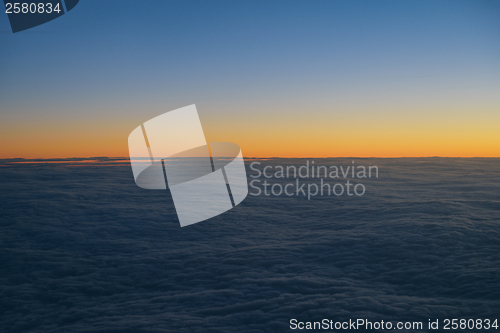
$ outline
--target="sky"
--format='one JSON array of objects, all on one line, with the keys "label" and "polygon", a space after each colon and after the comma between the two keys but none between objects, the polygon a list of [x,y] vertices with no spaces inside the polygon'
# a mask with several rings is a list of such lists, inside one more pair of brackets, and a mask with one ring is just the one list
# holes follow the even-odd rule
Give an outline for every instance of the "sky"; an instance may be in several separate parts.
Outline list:
[{"label": "sky", "polygon": [[329,157],[346,156],[369,157],[456,156],[500,157],[500,1],[166,1],[82,0],[70,13],[40,26],[13,35],[6,14],[0,14],[0,158],[52,158],[57,157],[128,156],[127,138],[131,131],[142,123],[162,113],[196,103],[207,141],[225,141],[239,144],[245,157]]}]

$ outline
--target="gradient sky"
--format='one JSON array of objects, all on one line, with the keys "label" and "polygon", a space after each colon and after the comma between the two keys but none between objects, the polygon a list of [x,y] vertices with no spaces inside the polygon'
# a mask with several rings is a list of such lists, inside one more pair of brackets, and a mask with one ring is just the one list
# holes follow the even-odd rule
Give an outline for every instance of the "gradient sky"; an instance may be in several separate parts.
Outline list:
[{"label": "gradient sky", "polygon": [[0,14],[0,158],[20,157],[31,158],[111,156],[128,156],[127,139],[130,132],[141,123],[164,112],[196,103],[208,141],[227,141],[239,144],[245,156],[321,157],[326,156],[371,156],[388,157],[411,156],[500,156],[500,1],[171,1],[81,0],[75,9],[60,18],[30,30],[12,34],[6,14]]}]

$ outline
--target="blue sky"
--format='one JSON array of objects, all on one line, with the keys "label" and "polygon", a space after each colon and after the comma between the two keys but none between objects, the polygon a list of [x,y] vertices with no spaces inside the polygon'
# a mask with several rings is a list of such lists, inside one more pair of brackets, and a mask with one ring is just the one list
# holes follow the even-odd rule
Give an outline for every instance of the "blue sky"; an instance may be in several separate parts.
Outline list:
[{"label": "blue sky", "polygon": [[[497,92],[500,87],[500,1],[187,1],[100,1],[82,0],[74,10],[55,20],[24,32],[11,34],[7,15],[0,15],[0,105],[4,126],[19,127],[32,118],[45,123],[55,119],[73,124],[85,122],[106,122],[119,117],[127,129],[162,112],[194,103],[198,105],[202,119],[225,117],[225,121],[245,121],[246,117],[293,116],[311,112],[319,117],[327,113],[355,114],[360,117],[379,112],[382,117],[389,117],[382,109],[409,114],[408,123],[415,112],[412,107],[450,108],[463,105],[478,106],[485,118],[493,114],[500,102]],[[442,119],[448,117],[445,111],[439,111]]]}]

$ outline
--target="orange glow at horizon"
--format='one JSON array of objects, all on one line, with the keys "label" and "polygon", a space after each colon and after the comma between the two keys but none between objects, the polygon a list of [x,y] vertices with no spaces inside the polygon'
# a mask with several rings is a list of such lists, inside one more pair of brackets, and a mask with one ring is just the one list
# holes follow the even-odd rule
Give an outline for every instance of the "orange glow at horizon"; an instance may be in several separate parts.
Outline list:
[{"label": "orange glow at horizon", "polygon": [[[450,157],[500,157],[500,113],[493,109],[482,112],[436,112],[436,110],[402,115],[392,112],[365,114],[361,116],[347,112],[337,113],[324,112],[315,114],[306,112],[291,114],[264,112],[257,114],[236,114],[231,117],[219,114],[209,116],[203,115],[202,120],[205,136],[208,142],[234,142],[240,146],[244,157],[425,157],[433,156]],[[114,119],[95,121],[71,121],[67,119],[59,122],[33,122],[28,126],[13,122],[7,130],[0,133],[1,150],[0,158],[59,158],[107,156],[112,157],[128,157],[127,139],[129,134],[138,124],[136,119],[123,119],[118,122]]]}]

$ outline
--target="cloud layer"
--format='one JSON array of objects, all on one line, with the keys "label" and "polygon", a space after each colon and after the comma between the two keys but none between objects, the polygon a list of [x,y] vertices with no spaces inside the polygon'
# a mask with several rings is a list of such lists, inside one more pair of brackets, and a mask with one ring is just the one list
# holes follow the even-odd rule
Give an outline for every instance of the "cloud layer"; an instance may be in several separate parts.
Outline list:
[{"label": "cloud layer", "polygon": [[[327,318],[337,321],[361,318],[398,321],[455,318],[500,318],[500,159],[431,159],[356,159],[357,164],[380,166],[380,177],[364,182],[368,191],[361,197],[284,197],[250,196],[236,208],[219,217],[181,229],[168,191],[143,190],[135,185],[129,165],[16,164],[6,162],[0,169],[0,213],[1,275],[0,332],[283,332],[289,330],[289,319],[312,321]],[[272,159],[261,161],[263,165],[303,165],[304,159]],[[351,159],[315,159],[317,165],[350,165]],[[284,184],[290,180],[274,179]]]}]

